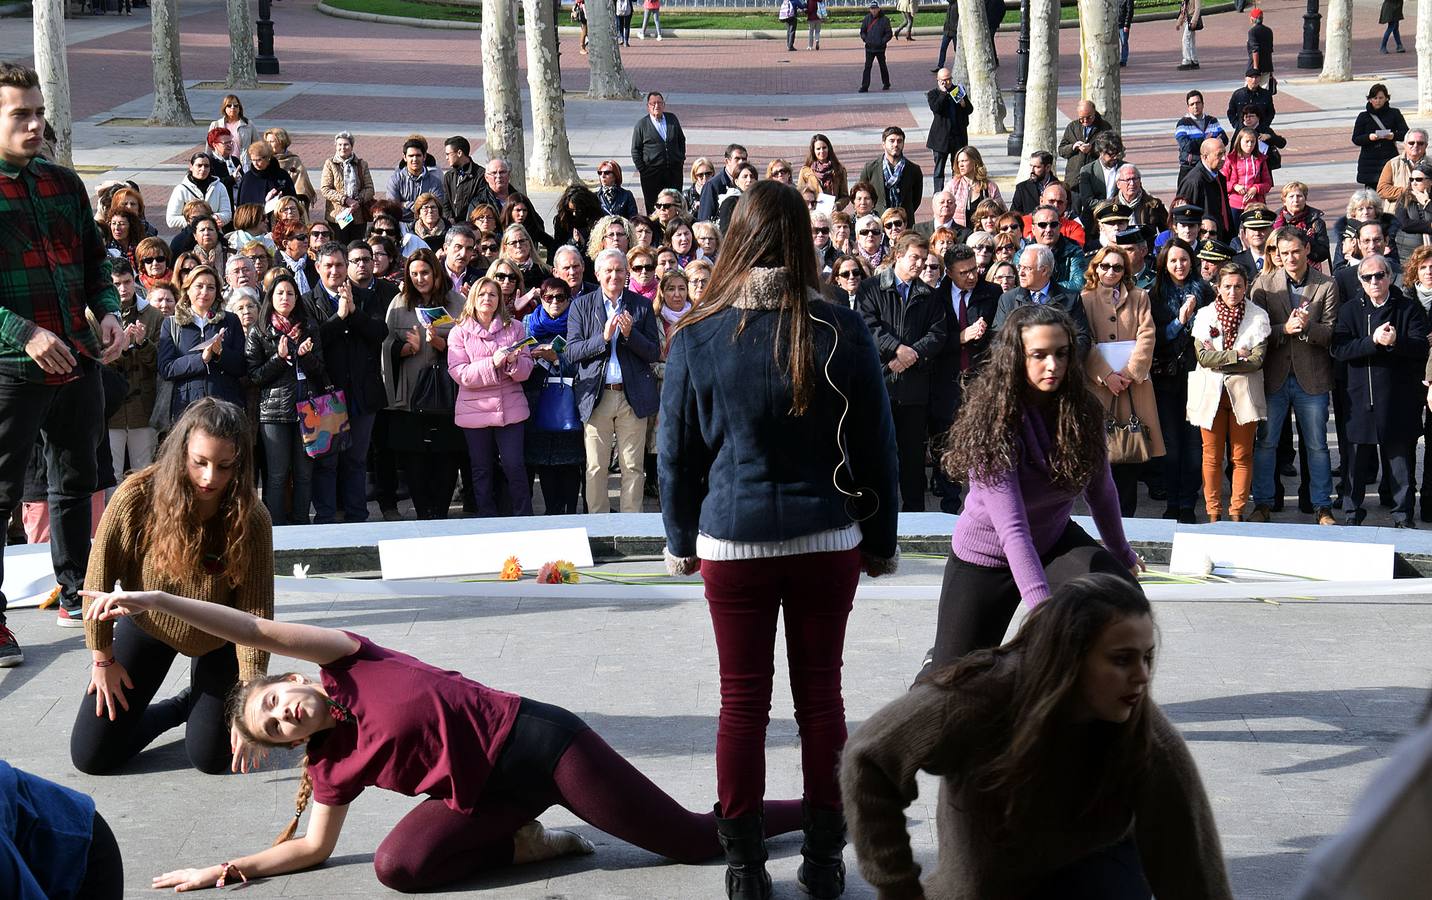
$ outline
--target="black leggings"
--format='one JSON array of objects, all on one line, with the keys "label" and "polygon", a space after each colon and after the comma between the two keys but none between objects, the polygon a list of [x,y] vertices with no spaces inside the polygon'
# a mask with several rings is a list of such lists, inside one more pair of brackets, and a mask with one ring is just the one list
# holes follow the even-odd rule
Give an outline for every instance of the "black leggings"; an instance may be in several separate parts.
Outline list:
[{"label": "black leggings", "polygon": [[[513,862],[513,834],[553,805],[561,805],[595,828],[650,851],[682,863],[700,862],[720,855],[713,813],[697,814],[685,809],[621,757],[575,715],[562,708],[523,699],[517,719],[472,815],[456,812],[439,799],[427,799],[409,812],[380,844],[373,858],[378,881],[395,891],[414,892],[432,889]],[[765,831],[768,836],[798,830],[801,826],[800,801],[770,801],[765,804]]]},{"label": "black leggings", "polygon": [[[952,663],[973,650],[996,647],[1000,645],[1021,599],[1011,568],[979,566],[962,560],[952,552],[947,560],[939,605],[937,631],[932,664],[939,667]],[[1040,558],[1051,593],[1077,576],[1098,572],[1116,574],[1137,585],[1131,571],[1071,520],[1059,540]]]},{"label": "black leggings", "polygon": [[153,704],[154,696],[162,685],[178,651],[146,633],[126,617],[116,622],[113,645],[114,658],[125,668],[134,686],[124,692],[129,709],[120,708],[114,721],[95,715],[95,697],[87,694],[82,699],[71,736],[71,756],[76,770],[93,775],[111,774],[167,730],[185,724],[185,747],[192,766],[208,775],[229,771],[232,755],[224,705],[239,677],[235,646],[227,643],[218,649],[190,660],[190,695],[186,699],[172,698]]},{"label": "black leggings", "polygon": [[97,810],[94,815],[91,839],[84,879],[75,896],[79,900],[120,900],[124,894],[123,861],[116,839],[107,823]]}]

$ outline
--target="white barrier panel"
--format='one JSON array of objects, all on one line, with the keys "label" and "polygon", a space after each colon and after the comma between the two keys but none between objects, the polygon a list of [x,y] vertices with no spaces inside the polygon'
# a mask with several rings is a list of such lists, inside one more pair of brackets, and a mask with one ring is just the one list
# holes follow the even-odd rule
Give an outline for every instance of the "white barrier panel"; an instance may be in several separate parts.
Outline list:
[{"label": "white barrier panel", "polygon": [[1264,538],[1202,532],[1179,531],[1174,534],[1169,570],[1171,574],[1201,576],[1218,570],[1220,574],[1247,574],[1265,578],[1310,578],[1327,581],[1392,579],[1394,563],[1394,545],[1281,538]]},{"label": "white barrier panel", "polygon": [[437,578],[499,573],[507,557],[516,556],[524,569],[533,572],[546,562],[566,560],[580,568],[594,565],[586,528],[555,529],[388,540],[377,542],[383,579]]}]

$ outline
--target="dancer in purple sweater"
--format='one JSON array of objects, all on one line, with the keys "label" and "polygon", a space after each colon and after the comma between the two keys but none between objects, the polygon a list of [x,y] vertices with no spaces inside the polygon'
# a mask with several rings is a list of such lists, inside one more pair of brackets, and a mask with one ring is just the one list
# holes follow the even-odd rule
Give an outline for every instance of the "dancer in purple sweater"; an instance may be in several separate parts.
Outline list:
[{"label": "dancer in purple sweater", "polygon": [[[1104,412],[1085,385],[1083,360],[1075,353],[1075,327],[1067,314],[1054,306],[1026,305],[1015,310],[1004,322],[990,349],[988,363],[966,392],[966,399],[948,440],[943,464],[951,478],[968,482],[971,490],[955,527],[941,593],[935,644],[926,665],[945,666],[971,651],[1000,645],[1021,597],[1033,606],[1048,599],[1053,588],[1077,576],[1093,572],[1117,573],[1135,582],[1143,563],[1124,537],[1118,500],[1107,459]],[[1106,550],[1070,519],[1076,498],[1085,497]]]}]

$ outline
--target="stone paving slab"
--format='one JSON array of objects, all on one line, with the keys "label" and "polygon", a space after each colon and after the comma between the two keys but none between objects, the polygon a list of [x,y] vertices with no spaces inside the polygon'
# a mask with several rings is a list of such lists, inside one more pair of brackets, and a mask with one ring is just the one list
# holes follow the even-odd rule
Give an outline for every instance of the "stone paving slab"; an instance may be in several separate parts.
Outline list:
[{"label": "stone paving slab", "polygon": [[[1432,631],[1432,591],[1395,598],[1286,603],[1190,601],[1156,603],[1162,642],[1154,693],[1190,742],[1218,818],[1236,897],[1285,898],[1308,850],[1341,826],[1353,801],[1425,704],[1432,668],[1425,646]],[[638,588],[623,602],[513,600],[494,584],[490,599],[426,595],[420,583],[393,597],[279,591],[276,615],[285,619],[352,628],[393,647],[500,687],[570,707],[667,791],[693,810],[709,807],[714,791],[714,731],[719,704],[715,652],[703,604],[643,598]],[[94,795],[126,854],[126,896],[147,896],[148,878],[168,868],[211,863],[265,846],[290,815],[297,755],[279,752],[266,770],[245,776],[203,776],[188,769],[176,731],[135,760],[127,774],[102,778],[79,775],[68,765],[67,740],[82,695],[87,659],[77,634],[54,628],[48,615],[21,609],[10,617],[27,649],[27,665],[0,673],[0,754],[14,764]],[[505,898],[685,898],[719,896],[720,866],[674,866],[583,825],[559,808],[542,816],[549,825],[572,825],[599,845],[596,856],[513,869],[464,883],[436,895]],[[859,602],[846,645],[846,704],[852,728],[904,689],[930,640],[936,607],[932,600]],[[252,896],[389,897],[371,873],[372,851],[413,800],[370,790],[355,803],[333,859],[322,868],[249,885]],[[796,797],[800,782],[798,747],[788,687],[777,678],[768,750],[768,797]],[[910,809],[910,829],[918,858],[927,866],[933,859],[932,780],[922,777],[920,798]],[[770,844],[778,897],[794,898],[799,839],[787,836]],[[874,897],[850,857],[850,898]],[[188,673],[177,663],[165,691],[176,690]]]}]

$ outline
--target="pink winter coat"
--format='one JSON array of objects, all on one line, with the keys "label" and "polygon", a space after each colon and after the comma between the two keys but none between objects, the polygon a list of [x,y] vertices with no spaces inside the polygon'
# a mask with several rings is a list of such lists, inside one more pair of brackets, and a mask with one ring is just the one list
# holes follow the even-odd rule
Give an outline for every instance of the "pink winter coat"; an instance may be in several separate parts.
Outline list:
[{"label": "pink winter coat", "polygon": [[[1236,157],[1230,153],[1225,162],[1222,171],[1227,183],[1229,204],[1234,210],[1240,210],[1250,203],[1264,203],[1273,183],[1266,159],[1260,155]],[[1238,185],[1254,188],[1255,193],[1248,198],[1233,189]]]},{"label": "pink winter coat", "polygon": [[496,353],[525,339],[526,329],[520,320],[514,319],[504,326],[496,315],[486,329],[474,319],[467,319],[452,328],[448,336],[447,356],[449,372],[458,386],[455,414],[455,423],[462,428],[498,427],[525,421],[530,415],[522,384],[532,372],[533,360],[527,352],[508,353],[500,368],[494,368],[492,360]]}]

